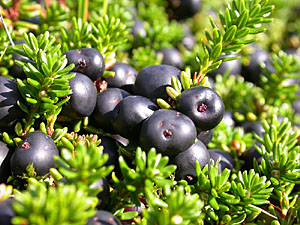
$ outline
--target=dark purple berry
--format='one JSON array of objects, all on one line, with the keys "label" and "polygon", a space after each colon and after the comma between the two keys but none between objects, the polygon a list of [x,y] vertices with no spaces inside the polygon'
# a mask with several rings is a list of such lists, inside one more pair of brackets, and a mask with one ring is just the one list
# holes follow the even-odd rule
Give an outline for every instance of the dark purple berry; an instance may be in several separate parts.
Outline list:
[{"label": "dark purple berry", "polygon": [[5,129],[5,130],[12,129],[16,122],[22,118],[23,118],[24,114],[24,113],[17,104],[17,101],[23,101],[23,99],[20,94],[18,89],[18,85],[17,82],[7,77],[0,76],[0,130]]},{"label": "dark purple berry", "polygon": [[72,94],[70,100],[70,107],[77,113],[81,116],[85,117],[91,115],[95,108],[97,99],[97,91],[92,80],[87,76],[83,74],[79,73],[76,73],[76,77],[69,81],[70,87],[73,93]]},{"label": "dark purple berry", "polygon": [[234,120],[233,113],[228,111],[225,111],[223,116],[223,120],[222,120],[226,126],[233,127],[235,126],[235,122]]},{"label": "dark purple berry", "polygon": [[197,133],[194,125],[190,118],[181,113],[174,110],[169,110],[161,109],[154,112],[148,119],[143,122],[140,132],[139,141],[140,139],[140,145],[143,149],[147,151],[152,147],[156,148],[157,152],[161,153],[168,156],[173,156],[188,149],[195,141]]},{"label": "dark purple berry", "polygon": [[170,99],[166,92],[166,88],[167,86],[171,86],[171,80],[172,76],[175,76],[178,80],[179,83],[179,79],[181,72],[179,69],[173,66],[167,65],[152,65],[154,66],[150,66],[146,67],[139,72],[136,79],[135,86],[135,93],[136,95],[140,95],[148,98],[154,102],[156,103],[157,98],[161,98],[165,100],[166,100]]},{"label": "dark purple berry", "polygon": [[83,49],[70,50],[65,53],[66,56],[68,60],[68,65],[73,63],[76,67],[71,71],[82,73],[88,76],[91,80],[95,81],[96,80],[102,76],[105,70],[105,62],[103,57],[96,49],[92,48],[81,48]]},{"label": "dark purple berry", "polygon": [[254,47],[255,51],[254,52],[250,57],[250,61],[248,65],[242,67],[242,71],[241,73],[245,80],[251,82],[255,84],[259,84],[260,82],[260,75],[262,74],[262,70],[260,66],[260,63],[267,63],[268,60],[270,60],[270,57],[268,52],[264,50],[257,47]]},{"label": "dark purple berry", "polygon": [[161,52],[163,56],[162,64],[169,65],[179,68],[183,68],[184,64],[181,54],[178,49],[174,48],[163,48],[161,51]]},{"label": "dark purple berry", "polygon": [[263,137],[264,128],[263,127],[261,123],[262,122],[256,121],[249,121],[244,123],[240,126],[244,129],[245,133],[248,133],[253,132],[257,134],[258,136]]},{"label": "dark purple berry", "polygon": [[54,155],[59,155],[58,150],[54,142],[51,137],[40,131],[36,131],[29,134],[28,135],[13,154],[10,161],[10,166],[12,171],[14,175],[21,176],[26,172],[26,167],[30,164],[32,164],[34,168],[37,175],[42,176],[48,173],[50,168],[55,168],[56,166],[54,159],[53,160]]},{"label": "dark purple berry", "polygon": [[183,27],[185,35],[185,36],[182,40],[181,42],[184,47],[188,50],[191,51],[195,45],[195,43],[196,41],[194,36],[192,32],[188,26],[186,25],[184,25]]},{"label": "dark purple berry", "polygon": [[95,216],[89,219],[87,225],[122,225],[120,221],[111,213],[107,211],[102,210],[98,210]]},{"label": "dark purple berry", "polygon": [[200,9],[202,4],[202,0],[169,0],[171,8],[173,9],[173,11],[175,18],[180,19],[184,19],[192,17],[197,13],[198,13]]},{"label": "dark purple berry", "polygon": [[5,183],[11,172],[10,169],[10,159],[12,155],[12,151],[10,151],[6,144],[4,142],[0,141],[0,183]]},{"label": "dark purple berry", "polygon": [[207,146],[209,144],[213,137],[213,129],[205,131],[201,131],[197,134],[197,138],[201,141]]},{"label": "dark purple berry", "polygon": [[176,103],[176,109],[191,118],[199,131],[203,131],[212,129],[218,125],[221,121],[223,117],[224,111],[224,105],[222,100],[218,94],[210,88],[200,86],[198,87],[193,87],[182,92],[178,99]]},{"label": "dark purple berry", "polygon": [[96,208],[100,210],[100,209],[104,210],[105,208],[106,210],[109,205],[110,201],[110,197],[109,184],[106,178],[101,178],[93,184],[89,186],[90,189],[101,188],[101,191],[97,194],[98,202]]},{"label": "dark purple berry", "polygon": [[208,164],[210,159],[210,156],[208,151],[205,145],[199,140],[191,146],[186,150],[180,153],[171,159],[170,163],[176,165],[177,167],[176,171],[175,172],[175,179],[178,180],[186,180],[191,184],[195,183],[197,180],[195,165],[196,161],[198,161],[201,167],[202,168]]},{"label": "dark purple berry", "polygon": [[118,164],[118,156],[119,158],[118,150],[118,146],[113,138],[104,136],[100,136],[99,138],[101,141],[100,145],[103,146],[103,153],[108,154],[109,156],[109,158],[105,165],[106,166],[113,165],[116,167]]},{"label": "dark purple berry", "polygon": [[121,88],[131,93],[134,93],[134,84],[136,79],[137,73],[137,72],[134,68],[127,64],[120,62],[116,62],[113,67],[108,70],[111,71],[115,72],[115,76],[111,78],[105,78],[105,79],[108,83],[108,87],[112,87]]},{"label": "dark purple berry", "polygon": [[158,109],[157,105],[153,103],[150,99],[140,96],[132,95],[123,99],[119,103],[115,108],[113,114],[113,119],[112,124],[115,131],[122,136],[126,138],[133,138],[138,136],[142,122],[149,117]]},{"label": "dark purple berry", "polygon": [[219,160],[220,160],[218,166],[219,164],[219,172],[221,172],[226,168],[230,169],[230,170],[234,169],[235,165],[234,159],[227,153],[223,151],[216,149],[210,149],[209,151],[210,157],[215,163]]},{"label": "dark purple berry", "polygon": [[104,91],[99,93],[97,97],[97,101],[95,109],[91,117],[95,120],[96,126],[104,130],[111,133],[115,133],[113,127],[112,128],[113,111],[117,104],[124,98],[130,95],[129,93],[124,90],[117,88],[108,88],[108,89]]},{"label": "dark purple berry", "polygon": [[3,225],[10,225],[12,224],[12,220],[16,215],[12,207],[14,200],[13,198],[10,198],[3,201],[0,201],[0,224]]},{"label": "dark purple berry", "polygon": [[135,22],[132,28],[132,35],[134,36],[134,40],[136,40],[136,41],[142,38],[145,38],[147,36],[147,32],[146,32],[143,21],[139,20],[135,20]]}]

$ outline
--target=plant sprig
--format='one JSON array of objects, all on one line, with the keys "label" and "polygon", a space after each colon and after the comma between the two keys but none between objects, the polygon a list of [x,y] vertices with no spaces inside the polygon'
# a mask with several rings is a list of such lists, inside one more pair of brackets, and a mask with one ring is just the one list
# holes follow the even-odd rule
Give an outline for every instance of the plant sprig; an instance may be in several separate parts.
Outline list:
[{"label": "plant sprig", "polygon": [[221,27],[220,29],[210,16],[209,20],[214,31],[210,34],[209,32],[205,32],[206,43],[203,41],[203,54],[197,58],[200,66],[200,70],[194,82],[196,84],[210,71],[219,67],[222,62],[236,59],[235,57],[227,58],[220,58],[221,55],[230,55],[239,53],[244,45],[252,43],[256,41],[256,39],[249,39],[249,36],[264,32],[266,31],[266,28],[262,27],[263,24],[272,22],[272,19],[268,17],[275,7],[269,4],[269,0],[257,0],[251,1],[239,0],[235,0],[230,3],[227,6],[224,13],[219,12],[219,16],[221,23]]},{"label": "plant sprig", "polygon": [[49,129],[49,136],[54,132],[54,124],[56,120],[57,116],[60,112],[64,103],[68,101],[72,92],[69,86],[69,82],[76,74],[68,74],[74,67],[73,63],[67,67],[67,61],[66,56],[62,55],[59,50],[61,46],[57,44],[54,36],[52,36],[48,31],[36,38],[32,33],[28,34],[24,34],[25,43],[22,50],[16,48],[15,51],[20,54],[26,56],[29,60],[28,62],[16,61],[17,65],[22,66],[26,76],[25,80],[18,79],[19,90],[25,102],[18,101],[18,105],[26,114],[25,126],[22,129],[22,137],[29,131],[34,124],[36,119],[42,116],[47,122],[47,126]]},{"label": "plant sprig", "polygon": [[[80,138],[77,142],[73,144],[64,137],[61,140],[64,147],[61,150],[60,156],[55,156],[54,159],[57,165],[59,173],[63,175],[64,179],[64,183],[69,184],[74,184],[87,192],[89,196],[97,195],[100,190],[99,188],[94,189],[94,188],[89,187],[100,179],[105,177],[113,171],[113,166],[106,167],[105,164],[109,158],[107,154],[103,154],[103,147],[97,145],[97,136],[95,135],[90,138],[84,139]],[[54,170],[51,171],[55,172]]]},{"label": "plant sprig", "polygon": [[97,199],[87,196],[86,192],[80,189],[78,189],[73,185],[67,185],[56,187],[50,187],[47,189],[43,183],[30,184],[25,192],[16,192],[14,198],[15,200],[12,206],[17,215],[12,219],[12,223],[20,225],[29,224],[43,224],[47,225],[68,224],[73,225],[77,224],[86,225],[88,218],[92,217],[96,212],[94,208],[97,202]]}]

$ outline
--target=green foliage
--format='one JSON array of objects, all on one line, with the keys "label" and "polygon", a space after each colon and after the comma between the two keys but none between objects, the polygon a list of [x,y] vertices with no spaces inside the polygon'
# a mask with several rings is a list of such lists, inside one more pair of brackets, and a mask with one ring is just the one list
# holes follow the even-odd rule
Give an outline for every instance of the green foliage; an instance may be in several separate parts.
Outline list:
[{"label": "green foliage", "polygon": [[146,47],[140,47],[133,50],[132,54],[132,58],[130,62],[131,65],[138,71],[139,71],[148,66],[153,65],[157,65],[161,64],[162,59],[162,55],[156,53],[154,49],[153,49],[148,46],[144,46]]},{"label": "green foliage", "polygon": [[72,29],[68,29],[67,27],[62,27],[60,28],[61,34],[62,52],[65,52],[72,49],[89,48],[91,47],[90,41],[92,28],[91,26],[92,25],[87,22],[83,22],[81,18],[72,17]]},{"label": "green foliage", "polygon": [[94,206],[97,201],[95,198],[88,197],[86,193],[82,190],[78,189],[73,185],[67,185],[56,187],[50,187],[47,189],[41,182],[36,184],[31,184],[23,193],[16,192],[14,196],[15,201],[13,204],[13,208],[17,215],[13,219],[12,223],[17,225],[32,224],[36,224],[55,225],[59,224],[80,225],[80,224],[84,225],[87,223],[87,219],[95,214]]},{"label": "green foliage", "polygon": [[163,187],[167,185],[171,186],[175,184],[175,181],[169,179],[172,173],[176,171],[176,166],[172,165],[168,165],[169,158],[160,154],[156,154],[156,151],[153,147],[148,153],[144,152],[138,147],[136,150],[135,160],[136,168],[135,170],[130,168],[122,156],[119,157],[119,161],[120,167],[124,180],[119,180],[115,175],[113,179],[117,190],[126,190],[129,192],[131,200],[137,205],[141,204],[140,203],[138,196],[143,194],[146,186],[146,182],[150,181],[153,185],[157,185],[159,187]]},{"label": "green foliage", "polygon": [[48,7],[46,7],[45,16],[40,16],[41,24],[39,27],[38,32],[39,34],[43,33],[47,31],[51,32],[52,35],[56,36],[60,36],[60,32],[62,28],[66,28],[68,26],[70,19],[71,21],[70,13],[70,9],[59,1],[55,0],[53,2],[52,0]]},{"label": "green foliage", "polygon": [[62,140],[64,146],[60,152],[60,156],[55,156],[54,158],[58,168],[58,171],[63,175],[64,179],[64,183],[69,184],[73,184],[81,189],[86,190],[89,196],[95,195],[101,190],[98,188],[94,189],[94,188],[89,187],[100,179],[105,177],[113,170],[113,166],[104,166],[108,159],[109,158],[107,154],[103,154],[103,147],[97,147],[96,141],[97,137],[93,136],[90,141],[87,139],[75,142],[75,146],[69,142],[64,137]]},{"label": "green foliage", "polygon": [[0,183],[0,202],[5,200],[9,198],[9,197],[12,193],[13,189],[13,186],[4,184],[3,182],[1,185]]},{"label": "green foliage", "polygon": [[163,193],[164,195],[164,201],[158,198],[154,195],[151,183],[147,182],[145,191],[148,201],[148,209],[143,211],[143,220],[138,224],[149,225],[153,225],[157,224],[162,225],[171,225],[180,224],[185,225],[202,224],[201,211],[203,207],[203,202],[199,199],[199,195],[195,194],[192,195],[188,193],[185,193],[183,186],[178,186],[175,190],[171,191],[171,189],[167,190]]},{"label": "green foliage", "polygon": [[[138,3],[138,18],[144,21],[144,25],[147,33],[147,36],[141,40],[139,44],[146,46],[151,44],[154,49],[158,50],[169,47],[173,46],[177,46],[178,43],[183,39],[184,35],[184,31],[182,26],[178,23],[174,21],[169,21],[168,16],[165,12],[165,8],[162,6],[151,4],[148,5],[143,3]],[[159,17],[156,15],[160,15]]]},{"label": "green foliage", "polygon": [[120,19],[113,16],[112,16],[105,15],[94,19],[97,22],[90,24],[92,25],[92,29],[93,35],[91,38],[92,42],[92,46],[94,46],[103,56],[106,60],[108,58],[116,52],[118,47],[122,44],[127,41],[128,30],[125,24],[122,23]]},{"label": "green foliage", "polygon": [[247,133],[246,135],[242,127],[232,127],[227,125],[223,122],[221,122],[215,129],[214,127],[214,132],[213,137],[211,141],[207,146],[211,149],[219,149],[232,155],[232,156],[235,160],[235,163],[236,171],[240,171],[240,166],[239,157],[253,145],[255,141],[254,141],[252,133]]},{"label": "green foliage", "polygon": [[[109,0],[108,3],[106,11],[107,16],[108,15],[114,15],[114,17],[120,19],[120,21],[128,27],[132,27],[133,23],[134,7],[134,3],[130,0]],[[97,0],[93,1],[89,1],[89,6],[92,10],[91,15],[88,20],[93,23],[97,23],[98,18],[99,18],[104,14],[104,10],[105,10],[103,6],[104,2],[104,0]]]},{"label": "green foliage", "polygon": [[213,29],[213,33],[206,32],[205,34],[206,42],[203,42],[202,51],[197,58],[200,68],[197,78],[196,83],[200,81],[208,72],[219,67],[222,62],[226,60],[227,61],[235,59],[234,57],[225,59],[219,57],[222,55],[227,55],[236,54],[240,52],[243,46],[255,42],[257,39],[249,39],[249,36],[264,32],[267,29],[260,26],[273,20],[267,17],[274,10],[274,6],[269,4],[269,0],[258,0],[252,1],[236,0],[228,4],[224,13],[220,12],[219,15],[221,23],[221,29],[210,17],[210,22]]},{"label": "green foliage", "polygon": [[258,103],[263,104],[264,102],[263,98],[262,89],[256,86],[250,82],[246,82],[242,76],[229,75],[228,73],[223,75],[216,75],[215,90],[221,97],[227,111],[233,112],[237,111],[241,112],[245,114],[250,113],[257,115],[260,109],[257,106]]},{"label": "green foliage", "polygon": [[300,173],[300,161],[298,156],[300,148],[298,145],[298,138],[300,134],[300,130],[294,131],[292,128],[291,121],[290,123],[286,117],[280,124],[278,121],[276,116],[274,116],[269,124],[265,120],[262,124],[264,129],[263,138],[259,138],[256,134],[255,137],[262,145],[260,147],[256,146],[257,151],[261,154],[263,158],[260,165],[256,166],[257,170],[269,178],[274,186],[280,190],[281,186],[283,186],[289,182],[297,184],[300,183],[299,179]]},{"label": "green foliage", "polygon": [[55,37],[49,34],[49,32],[46,32],[37,38],[31,33],[28,35],[24,33],[24,39],[26,43],[23,46],[23,50],[15,49],[16,52],[29,58],[30,60],[26,62],[18,61],[16,63],[23,68],[27,78],[24,80],[18,79],[19,90],[26,103],[20,102],[17,103],[26,114],[26,121],[23,130],[23,135],[25,135],[34,124],[35,119],[39,118],[42,116],[47,120],[47,124],[50,130],[50,134],[52,134],[54,127],[54,123],[58,114],[60,113],[62,106],[69,99],[68,97],[72,92],[69,86],[69,80],[73,78],[76,74],[68,74],[74,67],[74,65],[70,65],[66,67],[67,63],[67,60],[65,56],[60,54],[59,50],[61,46],[55,43],[56,42]]},{"label": "green foliage", "polygon": [[284,104],[288,103],[290,104],[298,99],[296,94],[298,90],[298,84],[291,84],[292,79],[300,79],[300,61],[296,55],[288,55],[282,51],[278,52],[280,53],[272,55],[271,65],[262,65],[264,75],[261,76],[264,97],[266,105],[272,105],[275,107],[280,107]]},{"label": "green foliage", "polygon": [[269,188],[272,182],[266,182],[267,178],[265,177],[260,177],[258,173],[256,173],[252,169],[248,174],[245,170],[242,174],[241,170],[236,177],[233,173],[230,183],[230,170],[226,169],[220,174],[218,171],[218,165],[212,163],[208,169],[208,164],[201,170],[199,162],[196,162],[197,183],[194,186],[194,193],[198,193],[201,199],[205,202],[204,205],[205,220],[210,224],[214,224],[219,223],[224,224],[240,224],[245,221],[249,222],[256,218],[261,212],[268,213],[257,206],[268,203],[268,199],[272,192],[272,188]]}]

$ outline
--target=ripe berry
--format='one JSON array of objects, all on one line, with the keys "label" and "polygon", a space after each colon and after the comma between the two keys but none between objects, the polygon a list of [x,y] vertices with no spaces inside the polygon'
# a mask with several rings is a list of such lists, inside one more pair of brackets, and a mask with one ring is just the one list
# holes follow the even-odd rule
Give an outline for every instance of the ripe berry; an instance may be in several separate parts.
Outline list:
[{"label": "ripe berry", "polygon": [[235,163],[233,158],[227,153],[223,151],[216,149],[211,149],[207,152],[209,152],[210,156],[211,159],[215,162],[220,159],[219,166],[219,172],[221,172],[226,168],[230,169],[231,170],[235,167]]},{"label": "ripe berry", "polygon": [[201,141],[207,146],[209,144],[213,137],[213,129],[205,131],[201,131],[197,134],[197,138]]},{"label": "ripe berry", "polygon": [[248,65],[242,67],[242,75],[245,79],[247,81],[251,82],[255,84],[259,84],[260,82],[260,76],[262,72],[260,65],[260,63],[266,63],[270,58],[269,53],[266,51],[257,47],[253,47],[255,48],[255,52],[250,56],[250,61]]},{"label": "ripe berry", "polygon": [[105,79],[108,83],[108,87],[112,87],[121,88],[131,93],[134,93],[134,84],[136,79],[137,73],[137,72],[134,68],[127,64],[120,62],[116,62],[113,67],[110,68],[109,71],[113,71],[115,72],[115,76],[110,78],[105,78]]},{"label": "ripe berry", "polygon": [[175,179],[178,180],[186,180],[191,184],[196,182],[197,178],[195,168],[195,164],[197,160],[200,164],[201,168],[202,168],[209,163],[210,157],[209,153],[205,145],[199,140],[191,146],[186,150],[180,153],[171,159],[170,164],[174,164],[178,167],[177,168],[175,172]]},{"label": "ripe berry", "polygon": [[216,126],[221,122],[224,112],[224,108],[223,101],[217,93],[211,89],[206,87],[198,86],[200,87],[194,87],[186,90],[182,92],[182,93],[177,100],[176,105],[176,109],[191,118],[199,130],[202,131],[213,129]]},{"label": "ripe berry", "polygon": [[97,99],[97,91],[92,81],[89,77],[85,75],[80,73],[76,73],[76,77],[69,81],[70,87],[73,93],[72,94],[70,100],[70,106],[72,110],[79,114],[79,115],[84,117],[89,116],[91,115],[95,108]]},{"label": "ripe berry", "polygon": [[120,221],[111,213],[107,211],[102,210],[98,210],[95,216],[89,219],[87,225],[122,225]]},{"label": "ripe berry", "polygon": [[96,49],[90,48],[81,48],[83,49],[70,50],[65,53],[66,56],[68,60],[68,65],[73,63],[76,67],[71,71],[82,73],[88,76],[91,80],[95,81],[96,80],[102,76],[105,70],[105,62],[103,57]]},{"label": "ripe berry", "polygon": [[261,123],[262,122],[256,121],[249,121],[244,123],[240,126],[244,129],[245,133],[248,133],[253,132],[257,134],[258,136],[263,137],[264,128],[263,127]]},{"label": "ripe berry", "polygon": [[12,207],[12,204],[14,200],[13,198],[10,198],[3,201],[0,201],[0,224],[3,225],[10,225],[12,224],[12,220],[16,215]]},{"label": "ripe berry", "polygon": [[173,66],[167,65],[152,65],[154,66],[150,66],[146,67],[139,72],[136,79],[135,86],[135,93],[136,95],[140,95],[148,98],[154,102],[156,103],[157,98],[162,98],[167,101],[169,97],[166,92],[166,88],[167,86],[171,86],[171,77],[174,76],[179,80],[179,79],[181,72],[179,69]]},{"label": "ripe berry", "polygon": [[169,65],[179,68],[183,68],[184,64],[182,57],[179,51],[175,48],[163,48],[161,51],[163,55],[163,57],[162,64]]},{"label": "ripe berry", "polygon": [[96,126],[102,129],[107,132],[114,133],[114,130],[111,123],[113,118],[113,111],[117,104],[124,98],[130,95],[129,93],[124,90],[117,88],[108,88],[108,89],[104,91],[99,93],[97,97],[97,100],[95,109],[92,115],[92,117],[96,124]]},{"label": "ripe berry", "polygon": [[140,145],[144,150],[148,150],[152,147],[156,148],[157,152],[161,153],[168,156],[173,156],[188,149],[195,141],[197,133],[195,126],[190,118],[179,112],[172,110],[159,109],[152,114],[148,119],[144,121],[141,128],[140,133],[139,139]]},{"label": "ripe berry", "polygon": [[196,39],[195,41],[195,37],[190,29],[187,25],[183,25],[184,32],[185,36],[182,40],[181,42],[184,47],[188,50],[191,51],[195,45]]},{"label": "ripe berry", "polygon": [[110,197],[109,184],[106,178],[101,178],[93,184],[88,187],[91,189],[93,189],[101,187],[101,191],[97,194],[98,202],[96,208],[99,209],[106,209],[108,206],[110,202]]},{"label": "ripe berry", "polygon": [[7,77],[1,76],[0,77],[0,130],[5,129],[5,130],[12,129],[15,123],[22,118],[23,118],[24,114],[24,113],[17,104],[17,101],[23,101],[23,99],[20,94],[18,88],[18,83],[13,80]]},{"label": "ripe berry", "polygon": [[132,35],[134,36],[134,40],[136,41],[141,38],[145,38],[147,35],[147,33],[144,26],[143,21],[139,20],[135,20],[135,22],[132,28]]},{"label": "ripe berry", "polygon": [[119,103],[115,108],[113,112],[113,119],[112,124],[115,131],[122,136],[129,139],[138,136],[140,129],[141,123],[146,119],[152,115],[154,111],[158,109],[157,105],[153,103],[150,99],[140,96],[132,95],[123,99]]},{"label": "ripe berry", "polygon": [[202,0],[169,0],[169,1],[174,12],[174,14],[175,18],[180,19],[184,19],[189,18],[195,15],[200,9],[202,4]]},{"label": "ripe berry", "polygon": [[49,136],[44,133],[40,131],[36,131],[29,134],[28,135],[13,154],[10,161],[10,166],[12,171],[14,175],[22,176],[26,172],[26,168],[29,164],[33,164],[34,169],[38,176],[42,176],[48,173],[50,168],[56,167],[53,157],[55,155],[59,155],[58,150],[53,140]]},{"label": "ripe berry", "polygon": [[4,142],[0,141],[0,183],[6,182],[6,181],[9,176],[11,171],[10,170],[10,166],[9,164],[12,153]]}]

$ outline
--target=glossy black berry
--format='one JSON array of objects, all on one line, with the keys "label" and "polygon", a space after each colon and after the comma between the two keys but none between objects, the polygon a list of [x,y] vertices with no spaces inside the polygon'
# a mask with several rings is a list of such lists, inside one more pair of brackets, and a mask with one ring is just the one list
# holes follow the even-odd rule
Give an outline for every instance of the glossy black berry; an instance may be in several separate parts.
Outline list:
[{"label": "glossy black berry", "polygon": [[23,101],[23,99],[20,94],[18,89],[18,85],[17,82],[7,77],[0,76],[0,130],[5,129],[5,130],[12,129],[16,122],[22,118],[23,118],[24,114],[23,112],[17,104],[17,101]]},{"label": "glossy black berry", "polygon": [[197,133],[195,126],[191,119],[185,115],[179,112],[172,110],[159,109],[152,114],[148,119],[143,122],[140,132],[139,141],[140,139],[140,146],[146,151],[152,147],[156,148],[156,150],[164,155],[173,156],[188,149],[195,141]]},{"label": "glossy black berry", "polygon": [[181,42],[184,47],[188,50],[191,51],[195,45],[196,40],[195,37],[190,29],[187,25],[183,25],[184,32],[185,36],[182,40]]},{"label": "glossy black berry", "polygon": [[86,75],[91,79],[94,81],[101,77],[103,74],[105,70],[105,62],[103,57],[96,49],[92,48],[81,48],[83,49],[70,50],[65,53],[66,56],[68,60],[68,65],[73,63],[76,67],[71,71],[82,73]]},{"label": "glossy black berry", "polygon": [[48,173],[50,168],[55,168],[56,166],[53,157],[59,154],[58,150],[54,142],[51,137],[40,131],[36,131],[29,134],[28,135],[13,154],[10,161],[10,166],[12,171],[14,175],[22,176],[26,172],[26,168],[29,164],[33,164],[34,169],[38,176],[42,176]]},{"label": "glossy black berry", "polygon": [[198,87],[193,87],[182,92],[178,99],[176,103],[176,109],[191,118],[195,124],[197,128],[201,131],[209,130],[212,129],[220,123],[223,117],[224,111],[224,105],[222,100],[218,94],[210,88],[200,86]]},{"label": "glossy black berry", "polygon": [[122,225],[120,221],[111,213],[107,211],[102,210],[98,210],[95,216],[89,219],[87,225]]},{"label": "glossy black berry", "polygon": [[175,179],[178,180],[186,180],[191,184],[196,182],[197,178],[195,168],[195,164],[197,160],[200,163],[201,169],[209,163],[210,157],[209,153],[205,145],[199,140],[191,146],[186,150],[180,153],[171,159],[170,163],[176,165],[177,167],[176,171],[175,172]]},{"label": "glossy black berry", "polygon": [[260,63],[266,63],[270,58],[269,53],[266,51],[257,47],[254,47],[255,51],[254,52],[250,57],[250,61],[249,64],[242,67],[242,75],[245,79],[247,81],[251,82],[255,84],[259,84],[260,82],[260,75],[262,74],[262,70],[260,66]]},{"label": "glossy black berry", "polygon": [[13,198],[10,198],[3,201],[0,201],[0,224],[3,225],[10,225],[12,224],[12,220],[16,215],[12,207],[14,200]]},{"label": "glossy black berry", "polygon": [[92,115],[92,117],[96,124],[96,126],[108,132],[114,133],[114,130],[112,126],[113,112],[114,109],[119,102],[124,98],[130,95],[129,93],[124,90],[117,88],[108,88],[108,89],[104,91],[99,93],[97,97],[96,106],[94,111]]},{"label": "glossy black berry", "polygon": [[263,127],[261,123],[262,122],[256,121],[249,121],[244,123],[240,126],[244,129],[245,133],[248,133],[253,132],[257,134],[258,136],[263,137],[264,128]]},{"label": "glossy black berry", "polygon": [[132,95],[123,99],[119,103],[115,108],[113,114],[113,119],[112,124],[115,131],[122,136],[129,139],[133,138],[138,137],[139,131],[140,131],[140,127],[143,121],[148,118],[158,109],[157,105],[147,98],[140,96]]},{"label": "glossy black berry", "polygon": [[145,29],[143,21],[139,20],[135,20],[134,24],[132,28],[132,34],[134,37],[134,38],[136,41],[142,38],[145,38],[147,35],[147,33]]},{"label": "glossy black berry", "polygon": [[223,151],[216,149],[210,149],[209,151],[210,157],[215,163],[219,160],[220,160],[218,166],[219,164],[219,172],[221,172],[226,168],[230,169],[230,170],[234,169],[235,165],[234,159],[227,153]]},{"label": "glossy black berry", "polygon": [[179,81],[180,73],[181,75],[181,70],[173,66],[167,65],[152,65],[154,66],[150,66],[146,67],[139,72],[136,79],[135,86],[135,93],[136,95],[140,95],[148,98],[154,102],[156,103],[157,98],[163,98],[163,99],[168,101],[169,97],[166,92],[166,88],[167,86],[171,86],[171,80],[172,76],[175,76]]},{"label": "glossy black berry", "polygon": [[100,136],[99,138],[101,141],[100,146],[103,146],[103,153],[108,154],[109,158],[105,165],[106,166],[113,165],[116,167],[118,164],[118,155],[119,157],[118,150],[118,146],[113,138],[106,136]]},{"label": "glossy black berry", "polygon": [[97,91],[92,80],[87,76],[83,74],[77,72],[75,78],[71,79],[69,82],[70,88],[73,92],[70,99],[70,105],[72,109],[73,110],[81,116],[86,117],[86,116],[90,116],[93,112],[95,108],[97,99]]},{"label": "glossy black berry", "polygon": [[207,146],[211,141],[213,137],[213,129],[210,130],[202,131],[201,131],[197,134],[197,138],[201,141]]},{"label": "glossy black berry", "polygon": [[0,183],[2,183],[6,182],[11,172],[10,169],[10,160],[12,153],[4,142],[0,141]]},{"label": "glossy black berry", "polygon": [[93,184],[89,186],[90,189],[101,188],[101,191],[97,194],[98,202],[96,208],[100,210],[100,209],[104,210],[105,208],[106,210],[109,205],[110,201],[110,197],[109,184],[106,178],[101,178]]},{"label": "glossy black berry", "polygon": [[115,72],[115,76],[110,78],[105,78],[105,79],[108,83],[108,87],[112,87],[121,88],[133,94],[134,92],[134,85],[136,78],[138,72],[132,67],[130,65],[120,62],[116,62],[113,67],[112,67],[108,70],[111,71]]},{"label": "glossy black berry", "polygon": [[200,10],[202,4],[202,0],[169,0],[171,6],[173,10],[175,18],[180,19],[184,19],[192,17]]},{"label": "glossy black berry", "polygon": [[184,64],[181,54],[178,49],[174,48],[164,48],[161,50],[162,56],[163,54],[162,64],[169,65],[179,68],[183,68]]},{"label": "glossy black berry", "polygon": [[225,111],[223,116],[223,120],[222,120],[226,126],[233,127],[235,126],[235,122],[234,120],[233,113],[228,111]]}]

